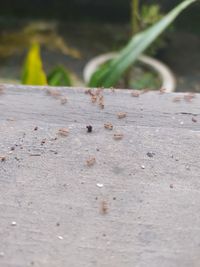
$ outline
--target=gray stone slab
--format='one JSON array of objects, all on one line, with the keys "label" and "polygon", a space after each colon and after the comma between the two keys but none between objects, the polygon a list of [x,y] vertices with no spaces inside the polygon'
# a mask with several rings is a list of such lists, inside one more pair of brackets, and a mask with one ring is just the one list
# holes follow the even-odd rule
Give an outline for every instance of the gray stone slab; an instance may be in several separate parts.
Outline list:
[{"label": "gray stone slab", "polygon": [[[105,267],[159,267],[200,266],[200,151],[200,95],[196,95],[191,101],[187,101],[189,97],[182,94],[161,94],[157,92],[149,92],[136,97],[131,97],[131,90],[103,90],[105,108],[101,109],[98,103],[92,103],[90,95],[84,93],[83,89],[73,89],[67,88],[57,89],[63,96],[48,95],[46,88],[29,87],[7,85],[2,87],[4,91],[0,96],[0,154],[1,158],[0,171],[0,267],[21,267],[32,266],[61,267],[65,266],[86,267],[94,266]],[[57,133],[62,127],[70,129],[68,136],[62,136]],[[127,112],[127,117],[118,120],[117,112]],[[113,130],[106,130],[103,125],[108,122],[113,123]],[[95,156],[96,162],[91,166],[87,166],[87,160]],[[121,140],[115,140],[113,136],[116,132],[124,135]],[[93,126],[93,133],[87,133],[86,128],[89,124]],[[63,105],[59,102],[61,97],[67,97],[67,103]]]}]

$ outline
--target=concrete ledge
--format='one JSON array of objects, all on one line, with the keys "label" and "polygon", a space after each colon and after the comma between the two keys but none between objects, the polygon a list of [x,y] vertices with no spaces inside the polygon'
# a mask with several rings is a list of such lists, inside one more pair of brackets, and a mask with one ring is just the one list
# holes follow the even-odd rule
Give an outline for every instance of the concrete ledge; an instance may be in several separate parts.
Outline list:
[{"label": "concrete ledge", "polygon": [[[92,92],[77,88],[43,88],[8,85],[2,85],[0,99],[0,238],[0,266],[5,267],[9,266],[21,267],[34,266],[57,267],[69,266],[86,267],[93,266],[122,267],[160,267],[199,266],[200,227],[200,178],[199,156],[200,140],[200,95],[151,92],[146,92],[137,97],[137,93],[127,90],[108,90]],[[104,128],[104,123],[112,123],[113,130]],[[92,132],[87,132],[86,125],[92,125]]]}]

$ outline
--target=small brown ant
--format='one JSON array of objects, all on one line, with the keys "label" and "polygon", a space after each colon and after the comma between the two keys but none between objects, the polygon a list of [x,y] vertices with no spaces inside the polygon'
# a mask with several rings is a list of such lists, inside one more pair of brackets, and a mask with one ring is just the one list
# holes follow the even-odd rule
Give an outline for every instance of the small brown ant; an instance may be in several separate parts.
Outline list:
[{"label": "small brown ant", "polygon": [[132,98],[133,97],[139,97],[140,96],[140,92],[135,90],[131,93]]},{"label": "small brown ant", "polygon": [[196,95],[193,93],[189,93],[185,95],[184,96],[184,100],[188,102],[191,102],[194,97],[195,99]]},{"label": "small brown ant", "polygon": [[104,96],[100,95],[102,96],[99,96],[99,102],[98,102],[101,109],[104,109]]},{"label": "small brown ant", "polygon": [[159,92],[161,93],[159,94],[163,94],[167,91],[166,90],[165,88],[160,88]]},{"label": "small brown ant", "polygon": [[88,89],[83,92],[86,94],[91,94],[91,89]]},{"label": "small brown ant", "polygon": [[91,102],[94,103],[97,101],[97,96],[95,95],[91,95]]},{"label": "small brown ant", "polygon": [[101,94],[102,90],[102,88],[100,88],[96,90],[95,95],[98,96]]},{"label": "small brown ant", "polygon": [[111,93],[115,93],[115,88],[114,87],[110,87],[110,90],[113,92]]},{"label": "small brown ant", "polygon": [[115,133],[113,137],[114,137],[115,140],[121,140],[123,138],[123,134],[119,133]]},{"label": "small brown ant", "polygon": [[87,160],[86,161],[87,166],[91,166],[95,164],[96,160],[95,157],[91,157]]},{"label": "small brown ant", "polygon": [[60,102],[63,106],[64,105],[67,103],[67,98],[66,97],[62,97],[60,100]]},{"label": "small brown ant", "polygon": [[117,115],[119,119],[125,118],[127,115],[125,112],[119,112]]},{"label": "small brown ant", "polygon": [[0,156],[0,161],[2,162],[6,161],[6,157],[4,156]]},{"label": "small brown ant", "polygon": [[4,90],[4,88],[1,84],[0,86],[0,94],[3,94]]},{"label": "small brown ant", "polygon": [[49,95],[55,98],[59,98],[61,95],[61,93],[60,92],[55,90],[47,89],[46,91],[47,95]]},{"label": "small brown ant", "polygon": [[101,214],[105,215],[106,214],[108,213],[108,205],[106,201],[105,200],[101,202],[100,210]]},{"label": "small brown ant", "polygon": [[105,130],[106,129],[112,130],[113,129],[113,125],[110,123],[105,123],[104,126]]},{"label": "small brown ant", "polygon": [[143,89],[141,92],[141,94],[144,94],[149,92],[149,89],[145,88],[147,89]]},{"label": "small brown ant", "polygon": [[179,96],[173,98],[173,102],[180,102],[181,101],[181,97]]},{"label": "small brown ant", "polygon": [[69,132],[70,131],[66,128],[61,128],[60,130],[59,128],[58,134],[62,136],[68,136]]}]

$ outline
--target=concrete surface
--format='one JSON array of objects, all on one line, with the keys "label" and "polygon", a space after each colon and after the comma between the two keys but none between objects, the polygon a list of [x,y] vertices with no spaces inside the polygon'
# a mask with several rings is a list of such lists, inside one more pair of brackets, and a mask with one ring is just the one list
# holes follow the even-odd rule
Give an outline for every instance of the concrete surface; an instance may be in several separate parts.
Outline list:
[{"label": "concrete surface", "polygon": [[[120,90],[116,91],[108,90],[103,91],[105,108],[101,109],[98,103],[92,103],[90,94],[86,94],[80,89],[59,89],[62,96],[52,91],[47,93],[47,89],[7,85],[1,86],[2,92],[0,96],[0,255],[0,267],[25,267],[29,266],[60,267],[66,266],[75,267],[90,267],[94,266],[105,267],[177,267],[200,266],[200,160],[200,95],[164,94],[157,92],[148,92],[136,97],[131,97],[131,91]],[[66,137],[58,133],[60,128],[68,128],[69,133]],[[104,123],[113,123],[113,130],[104,129]],[[120,141],[112,138],[115,133],[124,134]],[[118,112],[126,112],[127,116],[120,120],[117,116]],[[93,126],[93,130],[90,134],[86,130],[87,125]],[[67,97],[67,103],[61,104],[60,99],[65,102],[63,97]],[[90,160],[94,157],[97,161],[92,164]]]}]

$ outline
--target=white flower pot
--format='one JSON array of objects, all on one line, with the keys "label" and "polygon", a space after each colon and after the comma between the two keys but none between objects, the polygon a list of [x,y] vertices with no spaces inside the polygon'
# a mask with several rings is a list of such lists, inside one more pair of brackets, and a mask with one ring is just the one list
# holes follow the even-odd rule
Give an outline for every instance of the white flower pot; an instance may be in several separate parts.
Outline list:
[{"label": "white flower pot", "polygon": [[[165,92],[171,92],[175,91],[176,87],[176,80],[173,74],[169,68],[163,63],[158,60],[148,56],[144,55],[141,55],[138,60],[142,63],[147,65],[155,71],[157,72],[162,82],[162,83],[161,87],[167,91]],[[117,53],[111,52],[113,53],[108,53],[100,55],[90,60],[86,65],[83,72],[83,77],[85,82],[88,83],[90,79],[94,73],[99,67],[99,66],[103,64],[117,56]]]}]

